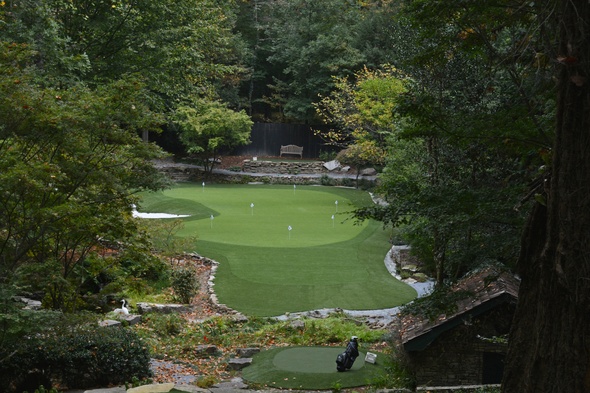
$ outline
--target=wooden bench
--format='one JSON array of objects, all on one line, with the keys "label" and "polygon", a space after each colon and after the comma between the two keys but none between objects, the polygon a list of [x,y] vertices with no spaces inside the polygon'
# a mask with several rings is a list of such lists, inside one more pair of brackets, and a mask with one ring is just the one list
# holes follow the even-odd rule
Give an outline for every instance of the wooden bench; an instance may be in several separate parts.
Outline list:
[{"label": "wooden bench", "polygon": [[302,155],[303,147],[302,147],[295,145],[281,145],[280,150],[280,156],[281,158],[283,154],[290,154],[299,155],[302,159]]}]

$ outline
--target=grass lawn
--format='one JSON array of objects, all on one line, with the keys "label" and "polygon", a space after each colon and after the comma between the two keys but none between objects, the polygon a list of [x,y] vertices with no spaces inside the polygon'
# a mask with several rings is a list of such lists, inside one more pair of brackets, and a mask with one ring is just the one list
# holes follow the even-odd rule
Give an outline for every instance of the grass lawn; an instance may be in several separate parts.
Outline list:
[{"label": "grass lawn", "polygon": [[139,210],[143,212],[166,213],[191,216],[183,219],[185,228],[178,235],[198,237],[194,251],[220,262],[215,281],[215,291],[220,302],[247,315],[274,316],[289,312],[338,307],[345,309],[358,310],[394,307],[412,300],[417,294],[412,288],[392,277],[384,266],[383,260],[390,247],[387,234],[378,222],[366,222],[356,226],[348,213],[356,207],[372,203],[370,197],[366,192],[350,189],[314,186],[221,185],[184,184],[163,192],[144,194]]}]

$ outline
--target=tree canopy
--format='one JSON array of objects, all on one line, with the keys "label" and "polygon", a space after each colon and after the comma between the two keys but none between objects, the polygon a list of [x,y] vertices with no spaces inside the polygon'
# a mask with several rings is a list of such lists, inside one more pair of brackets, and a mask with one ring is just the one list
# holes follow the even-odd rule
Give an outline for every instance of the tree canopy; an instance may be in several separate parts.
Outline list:
[{"label": "tree canopy", "polygon": [[[522,0],[474,1],[415,0],[384,1],[232,0],[128,1],[13,0],[0,2],[0,264],[0,292],[7,299],[11,288],[26,282],[46,290],[45,304],[57,309],[75,310],[77,288],[93,267],[85,263],[100,242],[143,242],[131,214],[135,191],[166,186],[151,162],[164,154],[156,145],[140,141],[144,132],[177,132],[187,151],[202,154],[206,164],[221,151],[247,142],[252,120],[329,124],[325,139],[343,149],[340,157],[360,167],[370,164],[384,165],[377,190],[387,203],[357,211],[358,219],[374,218],[395,229],[396,239],[410,244],[442,286],[481,264],[498,263],[517,269],[523,279],[504,387],[504,391],[588,391],[588,288],[586,186],[589,171],[585,152],[589,120],[587,76],[589,4],[567,0],[527,1]],[[549,344],[557,336],[563,337],[558,346]]]},{"label": "tree canopy", "polygon": [[245,112],[235,112],[219,102],[211,102],[201,101],[192,106],[184,106],[177,109],[175,116],[175,122],[179,126],[180,138],[189,153],[195,154],[200,157],[205,167],[209,172],[213,169],[215,161],[223,150],[230,150],[237,146],[244,145],[250,142],[250,132],[253,123]]}]

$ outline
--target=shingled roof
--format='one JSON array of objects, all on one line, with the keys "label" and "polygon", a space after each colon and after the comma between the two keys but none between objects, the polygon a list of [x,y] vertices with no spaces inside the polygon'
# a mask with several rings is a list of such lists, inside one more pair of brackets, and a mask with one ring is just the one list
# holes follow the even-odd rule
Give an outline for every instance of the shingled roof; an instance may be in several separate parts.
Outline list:
[{"label": "shingled roof", "polygon": [[433,320],[423,316],[413,315],[406,315],[401,320],[401,340],[404,347],[407,351],[423,350],[441,334],[463,322],[467,318],[475,317],[500,305],[507,302],[515,302],[518,296],[518,289],[520,282],[516,277],[509,273],[500,271],[495,268],[487,268],[471,274],[463,278],[451,287],[451,291],[466,291],[471,295],[456,301],[456,310],[452,315],[441,314]]}]

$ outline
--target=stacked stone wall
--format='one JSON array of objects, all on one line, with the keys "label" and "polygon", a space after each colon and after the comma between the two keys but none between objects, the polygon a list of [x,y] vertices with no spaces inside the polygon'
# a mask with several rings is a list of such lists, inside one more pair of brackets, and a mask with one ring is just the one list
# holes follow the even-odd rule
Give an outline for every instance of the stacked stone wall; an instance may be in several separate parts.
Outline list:
[{"label": "stacked stone wall", "polygon": [[292,161],[288,162],[282,161],[264,161],[244,160],[242,167],[242,171],[252,173],[286,174],[317,174],[328,173],[328,170],[323,166],[323,162],[319,161]]}]

